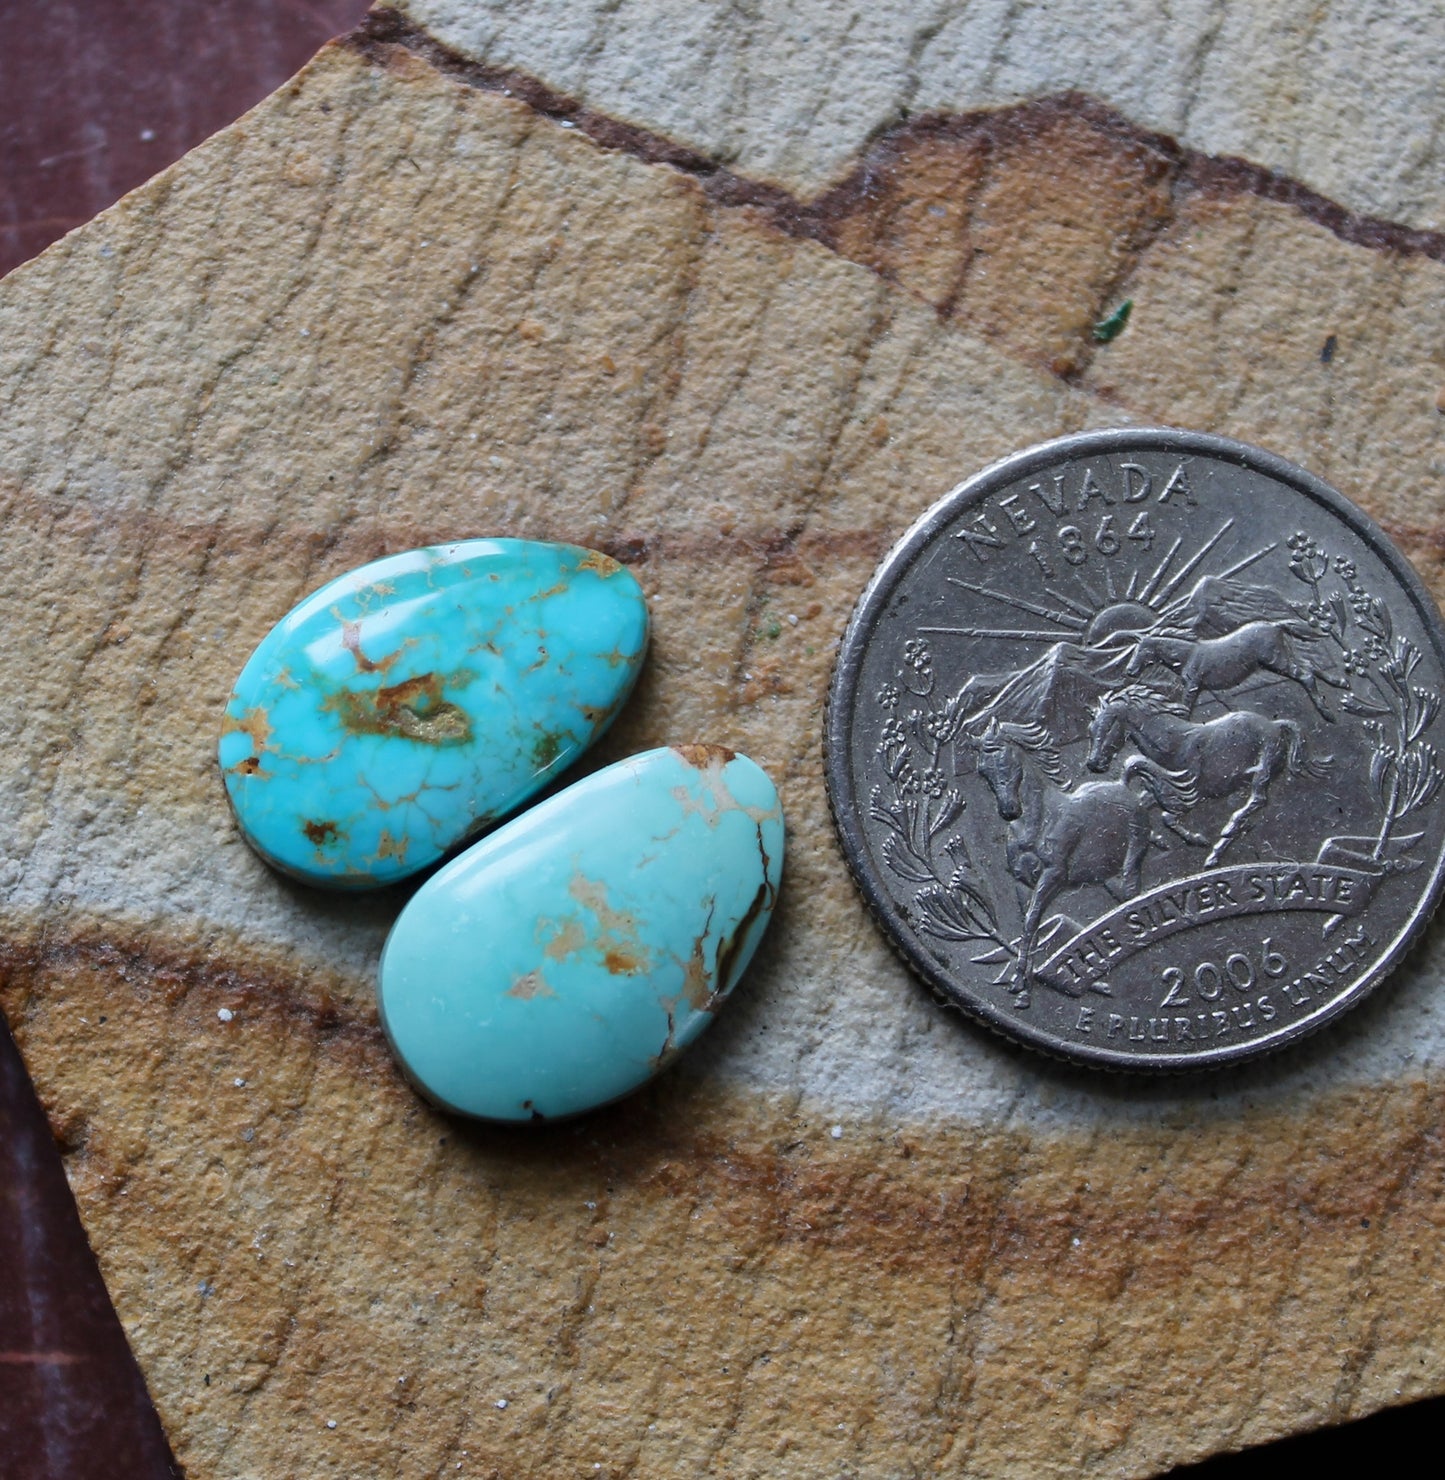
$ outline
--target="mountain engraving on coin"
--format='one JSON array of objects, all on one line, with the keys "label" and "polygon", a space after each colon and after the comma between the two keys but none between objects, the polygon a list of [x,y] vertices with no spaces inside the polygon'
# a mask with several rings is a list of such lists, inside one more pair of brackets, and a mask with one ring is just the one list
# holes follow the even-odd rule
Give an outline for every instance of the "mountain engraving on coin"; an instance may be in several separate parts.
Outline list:
[{"label": "mountain engraving on coin", "polygon": [[1165,430],[1086,432],[1015,456],[963,484],[921,519],[884,561],[854,613],[834,674],[827,726],[829,795],[849,863],[875,914],[910,964],[943,996],[1016,1039],[1080,1060],[1135,1069],[1197,1067],[1233,1061],[1299,1038],[1359,999],[1398,961],[1440,895],[1445,844],[1439,714],[1445,683],[1445,641],[1431,597],[1381,531],[1336,491],[1278,457],[1215,437]]}]

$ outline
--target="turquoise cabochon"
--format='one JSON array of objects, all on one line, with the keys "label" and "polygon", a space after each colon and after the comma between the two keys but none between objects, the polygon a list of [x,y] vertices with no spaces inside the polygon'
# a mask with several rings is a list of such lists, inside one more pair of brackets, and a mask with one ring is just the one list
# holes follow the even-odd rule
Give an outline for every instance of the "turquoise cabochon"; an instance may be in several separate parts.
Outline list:
[{"label": "turquoise cabochon", "polygon": [[528,1121],[573,1115],[623,1096],[655,1075],[703,1031],[737,982],[762,936],[777,898],[784,853],[784,822],[776,788],[755,762],[721,748],[699,746],[649,751],[601,770],[515,819],[442,868],[419,889],[397,920],[385,945],[379,973],[379,1012],[392,1047],[414,1085],[443,1108],[493,1121]]},{"label": "turquoise cabochon", "polygon": [[645,598],[631,573],[606,555],[572,546],[507,539],[467,541],[394,555],[350,571],[307,597],[268,633],[244,666],[226,709],[218,753],[226,789],[243,836],[270,864],[309,883],[347,888],[383,886],[417,872],[516,807],[571,764],[609,725],[635,684],[649,636]]}]

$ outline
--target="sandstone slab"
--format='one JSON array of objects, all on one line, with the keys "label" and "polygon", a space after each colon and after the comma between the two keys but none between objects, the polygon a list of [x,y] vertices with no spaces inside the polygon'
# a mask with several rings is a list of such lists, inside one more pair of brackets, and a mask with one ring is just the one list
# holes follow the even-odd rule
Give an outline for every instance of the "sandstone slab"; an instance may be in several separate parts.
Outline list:
[{"label": "sandstone slab", "polygon": [[[1142,1084],[1068,1073],[947,1019],[902,973],[848,885],[823,800],[819,726],[834,642],[874,561],[920,510],[967,472],[1019,445],[1091,425],[1171,420],[1257,442],[1311,467],[1366,507],[1445,592],[1439,490],[1445,242],[1400,194],[1395,220],[1154,132],[1103,103],[1048,97],[980,113],[961,83],[944,112],[845,141],[815,178],[724,165],[663,127],[565,99],[570,82],[483,62],[385,15],[226,132],[0,285],[0,541],[18,582],[1,591],[3,1001],[62,1144],[85,1223],[177,1453],[194,1476],[463,1473],[1135,1475],[1445,1388],[1440,1232],[1445,1126],[1445,1003],[1438,927],[1388,988],[1337,1028],[1274,1064],[1193,1083]],[[654,656],[596,761],[690,736],[745,750],[777,779],[790,822],[789,869],[772,928],[731,1008],[692,1054],[631,1103],[545,1135],[467,1129],[426,1108],[393,1067],[375,1016],[374,968],[400,893],[318,901],[256,860],[232,828],[210,746],[234,673],[279,615],[327,578],[390,551],[494,533],[586,544],[627,563],[650,599]],[[1110,345],[1089,330],[1128,297],[1134,316]]]}]

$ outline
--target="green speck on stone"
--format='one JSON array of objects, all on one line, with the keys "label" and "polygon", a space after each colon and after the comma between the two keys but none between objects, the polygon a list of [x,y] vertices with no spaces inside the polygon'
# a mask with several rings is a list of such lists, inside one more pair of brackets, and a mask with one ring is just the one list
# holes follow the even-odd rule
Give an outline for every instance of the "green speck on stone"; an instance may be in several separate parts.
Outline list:
[{"label": "green speck on stone", "polygon": [[762,635],[769,639],[775,639],[781,634],[781,626],[778,621],[774,620],[769,622],[763,630]]},{"label": "green speck on stone", "polygon": [[533,748],[533,762],[539,770],[548,768],[554,764],[563,749],[563,743],[556,734],[546,733],[539,736]]},{"label": "green speck on stone", "polygon": [[1127,299],[1106,317],[1093,325],[1092,336],[1095,341],[1101,343],[1108,343],[1114,340],[1125,328],[1129,320],[1133,306],[1133,299]]}]

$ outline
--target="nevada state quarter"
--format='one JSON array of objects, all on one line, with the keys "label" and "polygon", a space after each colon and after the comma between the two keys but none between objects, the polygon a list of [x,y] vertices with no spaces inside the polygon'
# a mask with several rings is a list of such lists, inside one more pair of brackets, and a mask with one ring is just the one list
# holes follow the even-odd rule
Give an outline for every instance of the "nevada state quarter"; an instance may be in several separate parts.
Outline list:
[{"label": "nevada state quarter", "polygon": [[1336,491],[1275,455],[1216,437],[1159,428],[1074,435],[1015,455],[962,484],[920,519],[882,563],[855,610],[834,672],[826,729],[828,790],[845,853],[865,898],[906,961],[944,998],[1020,1042],[1078,1061],[1121,1069],[1160,1070],[1228,1064],[1296,1040],[1358,1001],[1398,962],[1441,894],[1445,815],[1441,796],[1445,638],[1431,596],[1378,527]]}]

